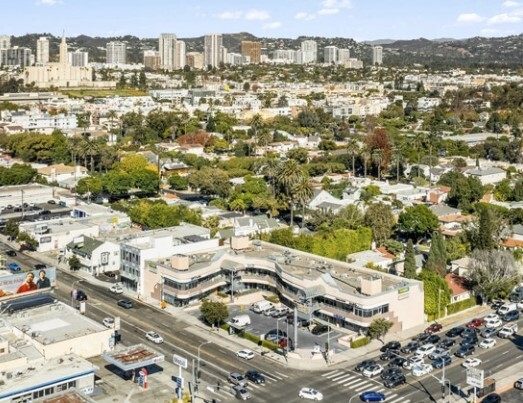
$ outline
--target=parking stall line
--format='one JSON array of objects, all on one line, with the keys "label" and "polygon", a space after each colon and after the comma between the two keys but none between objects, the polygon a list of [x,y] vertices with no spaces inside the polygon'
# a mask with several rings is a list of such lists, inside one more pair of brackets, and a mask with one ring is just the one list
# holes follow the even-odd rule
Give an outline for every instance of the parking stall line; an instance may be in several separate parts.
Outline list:
[{"label": "parking stall line", "polygon": [[333,375],[339,372],[339,370],[335,370],[321,375],[322,377],[326,377],[330,375]]},{"label": "parking stall line", "polygon": [[354,391],[359,392],[369,388],[371,385],[372,387],[372,383],[366,383],[368,384],[364,384],[360,386],[359,387],[354,389]]},{"label": "parking stall line", "polygon": [[385,388],[379,388],[381,389],[377,389],[376,392],[380,393],[386,390]]}]

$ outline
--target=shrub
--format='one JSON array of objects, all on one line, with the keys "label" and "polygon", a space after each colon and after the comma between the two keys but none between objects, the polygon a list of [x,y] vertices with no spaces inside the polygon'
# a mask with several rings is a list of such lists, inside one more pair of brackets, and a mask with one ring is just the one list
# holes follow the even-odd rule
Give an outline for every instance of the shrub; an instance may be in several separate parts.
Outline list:
[{"label": "shrub", "polygon": [[452,314],[459,312],[463,310],[468,309],[477,305],[477,301],[476,297],[472,297],[452,304],[447,305],[447,312],[449,315]]},{"label": "shrub", "polygon": [[281,347],[275,343],[271,342],[267,340],[263,340],[262,342],[262,346],[271,350],[275,350],[276,349]]},{"label": "shrub", "polygon": [[220,328],[228,332],[230,327],[230,325],[226,323],[224,323],[220,325]]},{"label": "shrub", "polygon": [[279,297],[275,296],[264,296],[264,299],[274,304],[278,304],[280,301]]},{"label": "shrub", "polygon": [[222,298],[227,298],[228,296],[228,294],[223,292],[218,291],[216,294],[218,294],[216,295]]},{"label": "shrub", "polygon": [[358,339],[351,342],[351,348],[358,348],[369,344],[370,342],[371,341],[369,337],[364,337],[359,339]]},{"label": "shrub", "polygon": [[243,338],[253,342],[253,343],[258,344],[258,343],[260,340],[259,336],[255,335],[251,333],[246,332],[242,332],[242,336]]}]

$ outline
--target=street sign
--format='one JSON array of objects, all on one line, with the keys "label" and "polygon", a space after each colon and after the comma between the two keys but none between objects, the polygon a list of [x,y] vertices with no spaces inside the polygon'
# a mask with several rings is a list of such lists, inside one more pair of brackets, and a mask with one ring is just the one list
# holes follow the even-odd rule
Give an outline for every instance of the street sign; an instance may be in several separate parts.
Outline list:
[{"label": "street sign", "polygon": [[184,379],[183,377],[175,376],[173,377],[175,381],[178,388],[183,389],[184,387]]},{"label": "street sign", "polygon": [[483,388],[484,384],[484,371],[476,368],[467,368],[466,373],[466,383],[469,385],[479,388]]},{"label": "street sign", "polygon": [[173,363],[177,365],[182,368],[187,369],[188,363],[187,359],[178,355],[174,354],[173,355]]}]

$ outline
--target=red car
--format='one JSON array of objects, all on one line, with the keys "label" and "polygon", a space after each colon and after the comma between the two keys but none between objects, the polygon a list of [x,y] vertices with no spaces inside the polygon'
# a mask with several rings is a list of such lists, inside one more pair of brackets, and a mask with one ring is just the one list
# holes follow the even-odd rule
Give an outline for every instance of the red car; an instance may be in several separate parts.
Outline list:
[{"label": "red car", "polygon": [[442,325],[438,323],[432,323],[425,331],[425,333],[429,333],[431,334],[436,333],[442,330]]},{"label": "red car", "polygon": [[484,324],[484,319],[476,318],[472,320],[467,324],[468,329],[469,328],[478,328]]}]

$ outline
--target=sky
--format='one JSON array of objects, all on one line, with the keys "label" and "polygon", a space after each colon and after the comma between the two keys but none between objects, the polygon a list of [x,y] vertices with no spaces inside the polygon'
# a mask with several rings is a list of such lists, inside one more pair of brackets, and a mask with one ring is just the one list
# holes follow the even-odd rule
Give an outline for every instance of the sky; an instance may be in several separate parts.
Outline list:
[{"label": "sky", "polygon": [[3,16],[0,28],[0,34],[21,35],[28,33],[50,33],[58,37],[64,31],[69,38],[81,34],[100,37],[131,35],[146,38],[158,37],[159,33],[175,33],[179,38],[200,36],[206,33],[222,33],[249,32],[260,37],[276,37],[295,38],[301,35],[354,38],[359,41],[380,39],[449,38],[461,39],[476,36],[504,36],[523,33],[523,0],[184,0],[0,0]]}]

